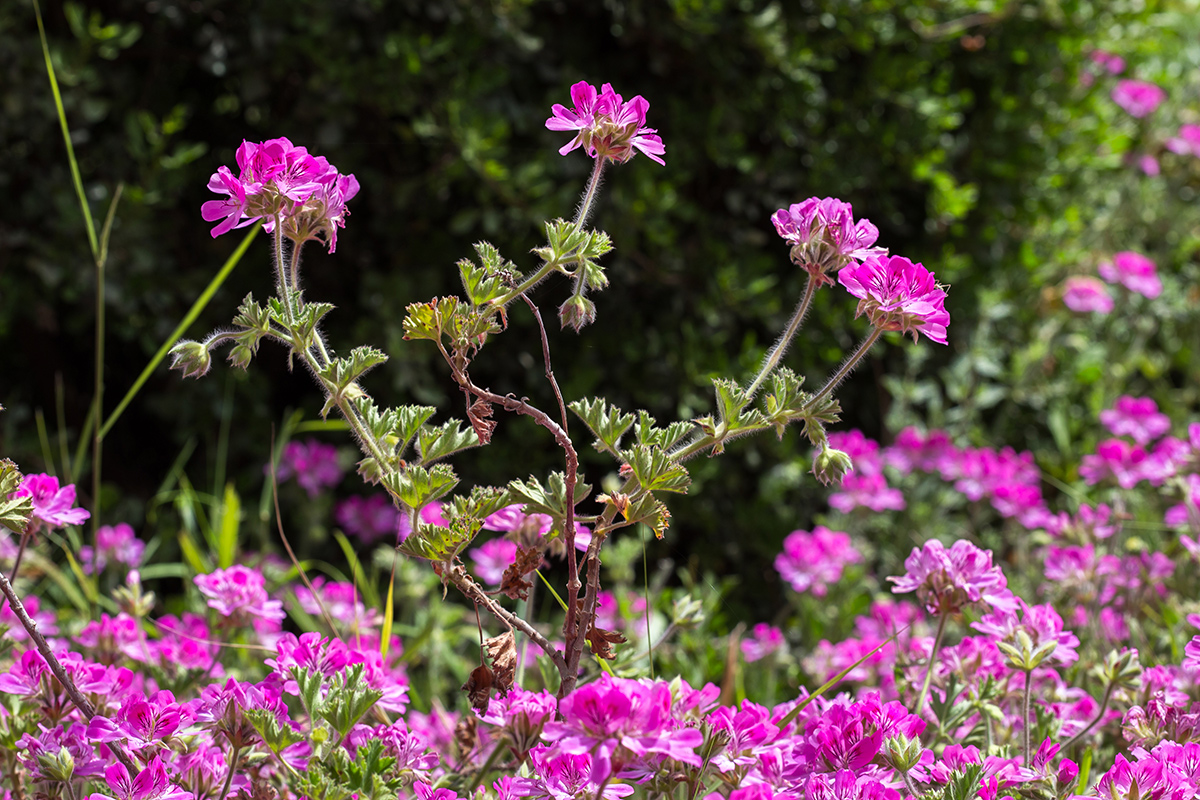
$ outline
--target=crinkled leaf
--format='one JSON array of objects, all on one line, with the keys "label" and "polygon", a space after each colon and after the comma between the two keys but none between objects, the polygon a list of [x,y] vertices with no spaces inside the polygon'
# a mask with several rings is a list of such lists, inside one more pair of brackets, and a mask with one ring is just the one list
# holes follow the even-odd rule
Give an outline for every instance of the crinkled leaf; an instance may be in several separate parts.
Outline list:
[{"label": "crinkled leaf", "polygon": [[32,497],[9,498],[19,487],[23,477],[13,461],[6,459],[0,459],[0,524],[16,533],[23,533],[33,513]]},{"label": "crinkled leaf", "polygon": [[460,420],[451,419],[439,427],[425,426],[418,431],[417,446],[421,464],[427,464],[466,449],[479,446],[480,442],[474,430],[469,427],[464,429]]},{"label": "crinkled leaf", "polygon": [[[565,529],[566,509],[565,492],[566,488],[564,472],[551,472],[547,479],[547,485],[543,486],[533,475],[526,481],[517,480],[511,481],[508,488],[512,500],[524,504],[526,513],[541,513],[550,516],[552,520],[550,535],[557,534],[562,535]],[[574,500],[576,506],[590,494],[591,486],[580,482],[575,485]]]},{"label": "crinkled leaf", "polygon": [[443,464],[434,465],[431,469],[409,464],[405,469],[385,474],[382,479],[385,488],[402,503],[412,509],[420,509],[429,503],[450,493],[457,484],[459,480],[450,466]]},{"label": "crinkled leaf", "polygon": [[614,406],[610,406],[603,398],[593,398],[572,402],[568,407],[582,419],[598,440],[593,444],[598,450],[606,451],[616,456],[620,438],[633,424],[635,416],[624,412]]},{"label": "crinkled leaf", "polygon": [[665,428],[656,427],[654,417],[644,411],[639,411],[635,429],[636,437],[640,444],[659,447],[668,450],[681,442],[692,430],[693,426],[691,422],[681,421],[672,423]]},{"label": "crinkled leaf", "polygon": [[398,551],[406,555],[441,563],[450,562],[471,542],[482,526],[481,522],[468,517],[463,517],[452,521],[450,528],[418,521],[413,530],[405,540],[397,546]]},{"label": "crinkled leaf", "polygon": [[673,460],[660,448],[639,444],[621,453],[623,457],[642,487],[649,491],[667,491],[685,493],[690,483],[690,476],[685,468]]}]

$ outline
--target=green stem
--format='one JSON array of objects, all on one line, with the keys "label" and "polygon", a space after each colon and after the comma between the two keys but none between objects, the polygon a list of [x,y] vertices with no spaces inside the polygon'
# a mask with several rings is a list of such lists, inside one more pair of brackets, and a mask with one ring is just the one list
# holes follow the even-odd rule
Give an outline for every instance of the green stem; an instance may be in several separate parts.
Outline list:
[{"label": "green stem", "polygon": [[933,647],[927,665],[925,677],[913,712],[919,715],[923,712],[925,702],[930,687],[938,653],[942,642],[946,621],[949,614],[943,613],[940,617]]},{"label": "green stem", "polygon": [[[96,267],[94,377],[93,417],[97,420],[103,419],[102,411],[104,370],[105,300],[105,279],[103,262],[97,258]],[[99,557],[98,534],[101,518],[102,441],[101,428],[94,425],[92,444],[92,532],[93,560]]]},{"label": "green stem", "polygon": [[778,365],[782,357],[797,333],[808,311],[818,285],[809,275],[803,297],[794,312],[785,330],[768,355],[760,371],[746,391],[747,397],[752,397]]},{"label": "green stem", "polygon": [[576,228],[581,228],[585,223],[591,211],[601,179],[605,160],[603,156],[598,156],[595,160],[594,166],[587,187],[573,223]]},{"label": "green stem", "polygon": [[1032,679],[1032,670],[1026,670],[1025,675],[1025,683],[1023,695],[1023,721],[1024,765],[1028,767],[1031,760],[1031,742],[1032,726],[1030,720],[1030,714]]},{"label": "green stem", "polygon": [[873,328],[857,349],[836,373],[814,397],[807,404],[808,408],[815,407],[817,403],[834,390],[853,370],[857,364],[867,353],[883,333],[882,328]]},{"label": "green stem", "polygon": [[498,742],[489,755],[487,759],[468,787],[467,792],[468,795],[472,794],[483,782],[487,775],[492,769],[502,753],[503,749],[508,746],[508,740],[501,736]]},{"label": "green stem", "polygon": [[1066,753],[1069,748],[1083,737],[1094,728],[1103,717],[1108,707],[1114,688],[1115,684],[1110,682],[1106,689],[1102,702],[1097,714],[1086,726],[1064,743],[1060,749],[1061,753]]},{"label": "green stem", "polygon": [[237,765],[240,755],[240,746],[234,746],[232,757],[227,767],[227,775],[222,790],[216,797],[224,798],[228,796],[231,784]]}]

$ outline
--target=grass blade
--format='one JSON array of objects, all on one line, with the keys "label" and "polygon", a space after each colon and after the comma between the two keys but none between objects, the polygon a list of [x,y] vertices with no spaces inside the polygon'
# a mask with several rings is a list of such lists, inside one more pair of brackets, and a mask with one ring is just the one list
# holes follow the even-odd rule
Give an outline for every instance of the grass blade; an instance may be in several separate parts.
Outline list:
[{"label": "grass blade", "polygon": [[243,256],[259,230],[258,226],[252,226],[237,248],[192,306],[185,317],[159,349],[120,402],[104,423],[100,431],[101,439],[106,435],[150,376],[166,356],[170,350],[200,314]]}]

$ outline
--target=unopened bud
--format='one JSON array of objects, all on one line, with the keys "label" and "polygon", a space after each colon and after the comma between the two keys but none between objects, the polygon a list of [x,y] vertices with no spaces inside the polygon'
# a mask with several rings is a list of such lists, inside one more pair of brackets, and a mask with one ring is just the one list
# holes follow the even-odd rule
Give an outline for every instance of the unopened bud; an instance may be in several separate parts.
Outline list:
[{"label": "unopened bud", "polygon": [[1015,669],[1031,672],[1057,650],[1058,643],[1054,640],[1049,640],[1036,646],[1026,630],[1017,630],[1015,643],[1001,642],[997,643],[997,647],[1007,656],[1010,664]]},{"label": "unopened bud", "polygon": [[843,451],[826,446],[813,457],[812,473],[823,485],[840,484],[846,474],[853,470],[853,463],[849,455]]},{"label": "unopened bud", "polygon": [[596,317],[596,309],[595,304],[582,295],[573,295],[558,310],[561,328],[565,328],[569,326],[578,332],[585,326],[593,322]]},{"label": "unopened bud", "polygon": [[66,746],[60,746],[59,751],[44,750],[37,753],[36,758],[41,775],[46,780],[67,783],[71,781],[74,774],[75,765],[74,758]]},{"label": "unopened bud", "polygon": [[1137,689],[1141,687],[1141,679],[1142,667],[1138,659],[1138,653],[1136,649],[1129,648],[1119,651],[1113,650],[1105,657],[1103,665],[1098,668],[1102,678],[1116,688]]},{"label": "unopened bud", "polygon": [[173,358],[171,369],[180,369],[185,377],[200,377],[207,373],[211,366],[211,357],[207,347],[202,342],[186,341],[175,345],[170,352]]},{"label": "unopened bud", "polygon": [[904,773],[916,766],[921,757],[923,750],[920,739],[910,739],[902,733],[885,740],[882,750],[882,754],[889,764],[899,772]]},{"label": "unopened bud", "polygon": [[233,347],[227,359],[231,364],[244,370],[248,367],[254,355],[253,349],[245,345],[239,344]]},{"label": "unopened bud", "polygon": [[702,601],[692,598],[690,594],[686,594],[676,599],[673,604],[673,623],[680,628],[691,628],[702,622],[704,618]]}]

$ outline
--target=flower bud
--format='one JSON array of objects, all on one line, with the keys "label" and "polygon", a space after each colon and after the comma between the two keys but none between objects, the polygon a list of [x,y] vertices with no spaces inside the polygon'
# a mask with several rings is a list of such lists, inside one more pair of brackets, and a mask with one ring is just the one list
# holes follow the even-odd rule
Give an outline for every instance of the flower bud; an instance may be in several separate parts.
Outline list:
[{"label": "flower bud", "polygon": [[853,464],[849,455],[843,451],[826,446],[814,456],[811,473],[823,484],[828,485],[835,483],[840,484],[845,475],[853,470]]},{"label": "flower bud", "polygon": [[596,317],[596,309],[595,304],[582,295],[573,295],[558,310],[561,328],[572,327],[578,332],[585,326],[593,322]]},{"label": "flower bud", "polygon": [[233,347],[228,357],[229,362],[235,366],[244,369],[248,367],[253,357],[254,353],[252,349],[245,345],[240,344]]},{"label": "flower bud", "polygon": [[1113,650],[1105,657],[1103,665],[1096,668],[1106,682],[1112,684],[1115,688],[1136,689],[1140,688],[1142,667],[1138,659],[1138,653],[1136,649],[1123,648],[1121,651]]},{"label": "flower bud", "polygon": [[207,347],[203,343],[191,341],[184,341],[175,345],[170,352],[173,358],[171,369],[181,369],[184,377],[200,377],[206,374],[211,366],[211,356]]},{"label": "flower bud", "polygon": [[901,732],[894,737],[886,739],[881,752],[887,762],[899,772],[904,773],[916,766],[920,759],[923,749],[919,739],[910,739]]},{"label": "flower bud", "polygon": [[675,625],[680,628],[693,628],[702,622],[704,618],[702,601],[694,598],[688,593],[674,600],[672,618]]},{"label": "flower bud", "polygon": [[65,783],[70,782],[74,774],[75,762],[73,756],[65,745],[54,751],[48,749],[40,751],[36,755],[39,771],[43,779],[50,781],[57,781]]},{"label": "flower bud", "polygon": [[1052,639],[1041,643],[1035,647],[1034,643],[1028,632],[1022,629],[1016,632],[1016,643],[1004,642],[998,642],[997,646],[1008,658],[1010,665],[1015,669],[1030,672],[1054,653],[1058,645],[1057,641]]}]

